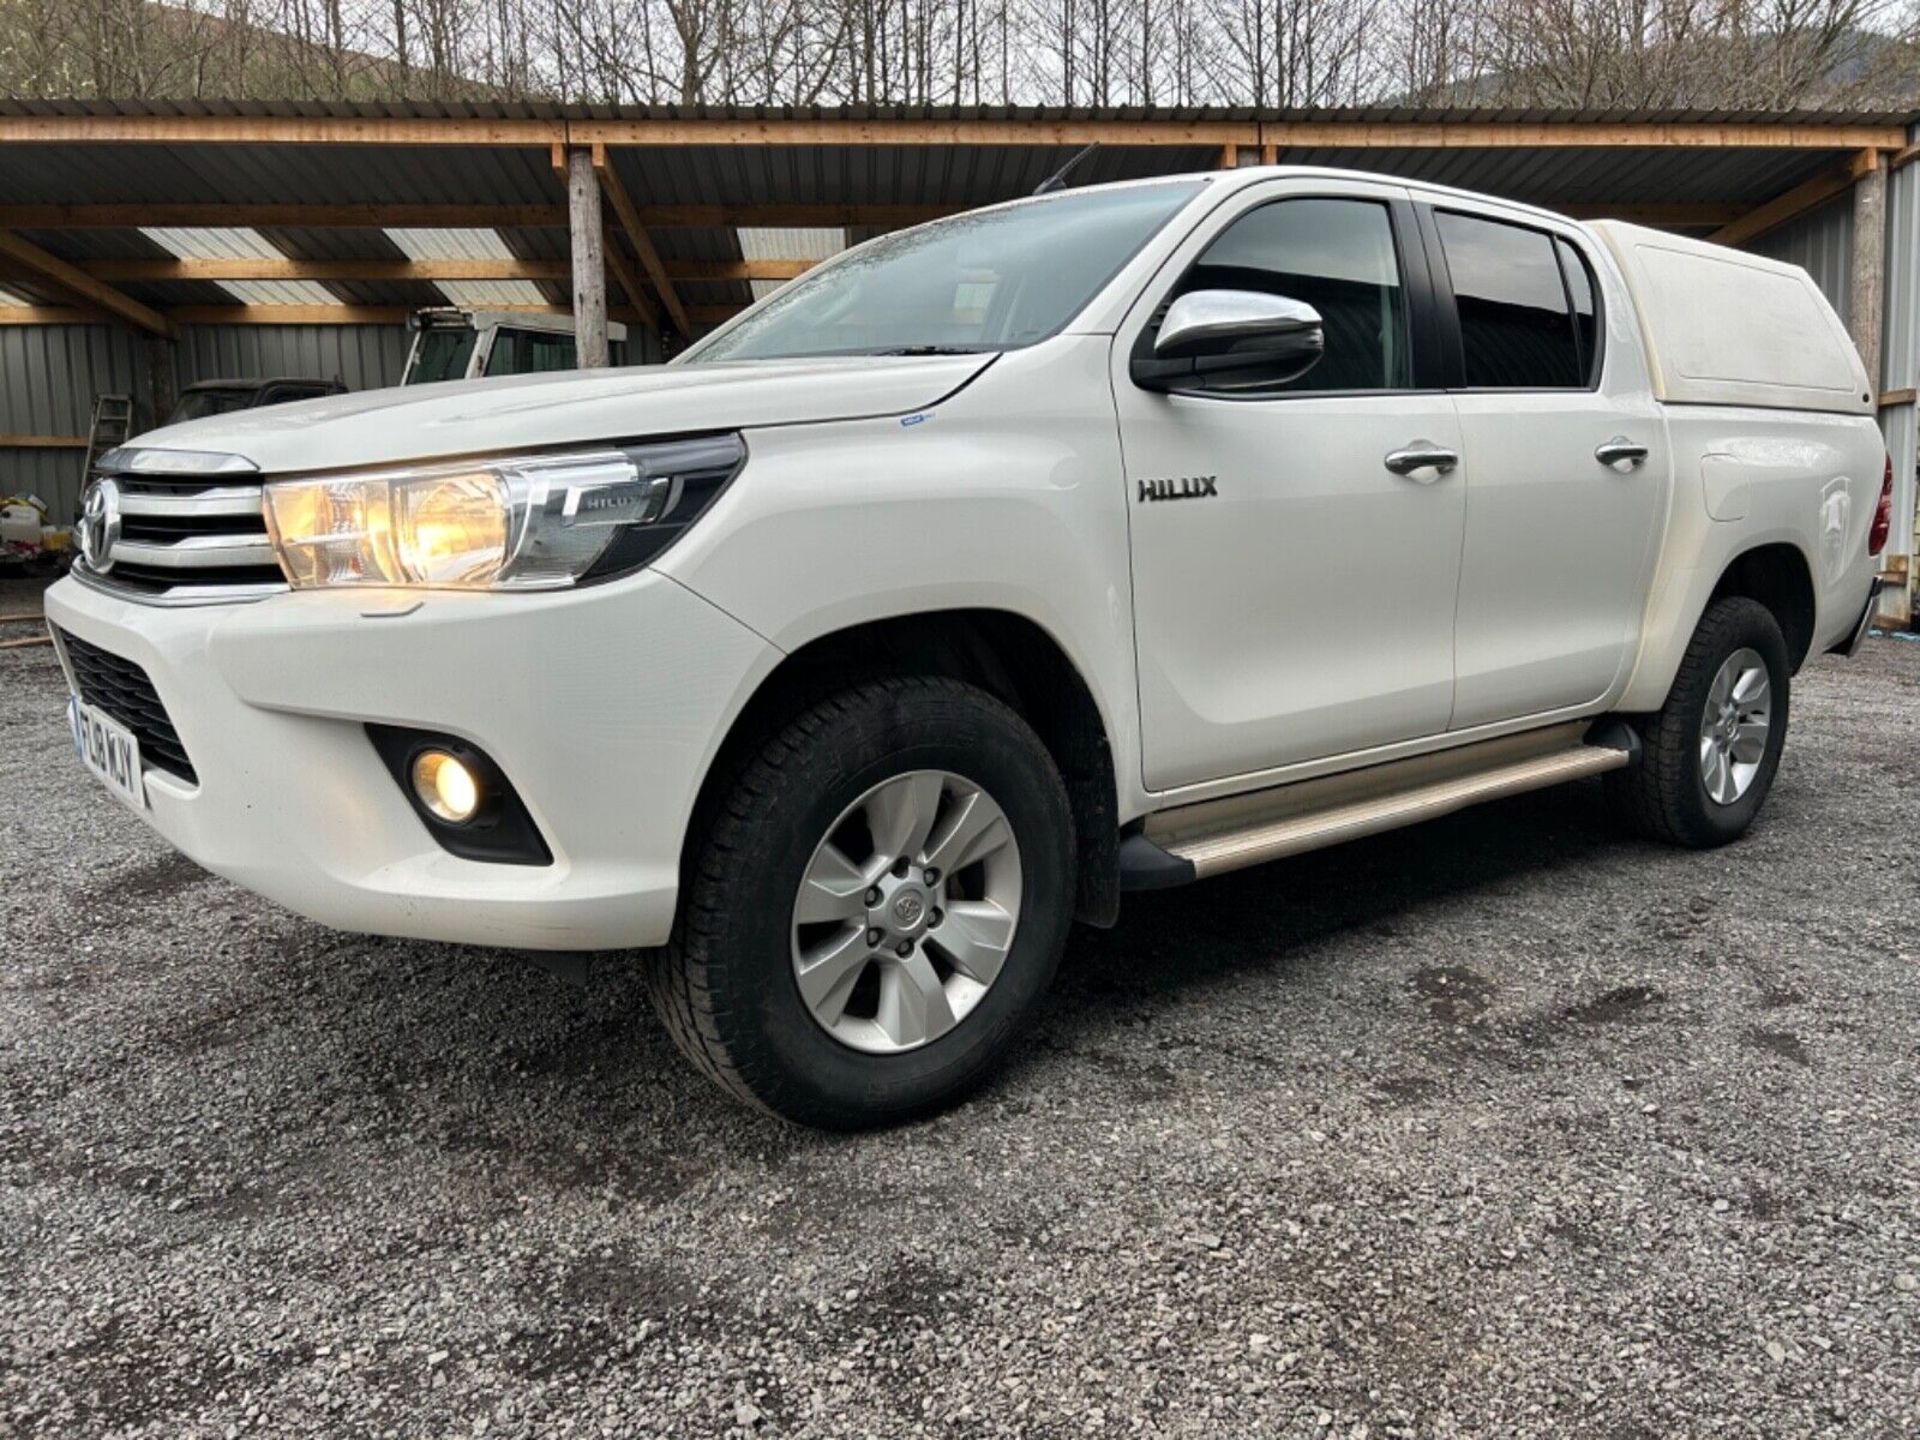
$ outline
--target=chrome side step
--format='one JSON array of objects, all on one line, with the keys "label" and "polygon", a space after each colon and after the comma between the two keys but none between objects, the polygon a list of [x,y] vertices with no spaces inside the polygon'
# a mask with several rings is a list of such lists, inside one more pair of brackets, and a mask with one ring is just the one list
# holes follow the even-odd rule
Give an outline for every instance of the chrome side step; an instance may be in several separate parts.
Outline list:
[{"label": "chrome side step", "polygon": [[1589,722],[1581,721],[1162,812],[1148,818],[1142,832],[1122,844],[1123,886],[1130,889],[1158,888],[1316,849],[1430,819],[1476,804],[1624,767],[1634,759],[1625,727],[1608,727],[1599,737],[1609,743],[1588,743]]}]

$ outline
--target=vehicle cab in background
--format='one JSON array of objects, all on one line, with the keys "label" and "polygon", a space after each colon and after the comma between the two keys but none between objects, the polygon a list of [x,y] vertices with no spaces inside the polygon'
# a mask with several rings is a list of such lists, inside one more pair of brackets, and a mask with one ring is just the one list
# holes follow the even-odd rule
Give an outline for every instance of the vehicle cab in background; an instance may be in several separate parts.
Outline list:
[{"label": "vehicle cab in background", "polygon": [[[408,385],[496,376],[565,371],[580,368],[571,316],[439,307],[414,311],[407,320],[413,336],[401,384]],[[608,328],[612,364],[626,364],[626,331],[624,325],[610,321]]]}]

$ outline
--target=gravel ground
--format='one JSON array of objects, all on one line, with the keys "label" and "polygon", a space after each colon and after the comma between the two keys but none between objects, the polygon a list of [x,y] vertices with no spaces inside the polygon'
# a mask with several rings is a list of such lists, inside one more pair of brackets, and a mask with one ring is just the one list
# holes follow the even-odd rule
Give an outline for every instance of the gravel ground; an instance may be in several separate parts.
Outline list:
[{"label": "gravel ground", "polygon": [[1796,684],[1793,742],[1769,809],[1747,842],[1715,855],[1680,854],[1612,836],[1588,787],[1547,793],[1181,891],[1129,899],[1121,929],[1075,936],[1056,995],[1018,1061],[972,1105],[890,1134],[823,1138],[746,1113],[690,1075],[617,956],[572,983],[506,954],[336,935],[276,910],[176,859],[72,763],[50,651],[0,652],[0,1434],[1085,1436],[1898,1435],[1920,1428],[1920,902],[1909,857],[1920,764],[1920,645],[1876,639],[1852,665],[1820,660]]}]

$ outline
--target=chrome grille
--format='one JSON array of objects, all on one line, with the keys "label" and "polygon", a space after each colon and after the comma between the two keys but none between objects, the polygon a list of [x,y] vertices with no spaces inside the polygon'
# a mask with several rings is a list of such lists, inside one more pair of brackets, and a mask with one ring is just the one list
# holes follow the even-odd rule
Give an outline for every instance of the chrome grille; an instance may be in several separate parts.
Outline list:
[{"label": "chrome grille", "polygon": [[251,469],[236,457],[122,449],[102,458],[100,487],[111,487],[111,495],[96,498],[90,488],[80,522],[83,559],[75,561],[75,573],[85,582],[130,598],[165,604],[208,603],[252,599],[285,590],[286,582],[267,537],[260,481],[234,471]]}]

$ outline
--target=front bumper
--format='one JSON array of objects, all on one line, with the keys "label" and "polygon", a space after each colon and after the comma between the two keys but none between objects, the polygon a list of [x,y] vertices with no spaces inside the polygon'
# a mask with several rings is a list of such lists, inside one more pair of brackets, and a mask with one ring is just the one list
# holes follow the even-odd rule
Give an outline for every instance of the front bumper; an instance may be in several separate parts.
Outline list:
[{"label": "front bumper", "polygon": [[[148,768],[146,818],[167,840],[204,867],[325,925],[358,932],[539,949],[616,948],[664,943],[672,923],[683,837],[700,781],[732,718],[780,654],[760,637],[675,582],[650,572],[624,582],[547,595],[327,591],[289,594],[250,604],[173,609],[126,601],[64,579],[45,594],[52,625],[145,668],[197,772],[197,786]],[[367,721],[452,733],[488,752],[516,788],[555,856],[545,867],[459,859],[439,846],[401,792],[365,733]]]}]

